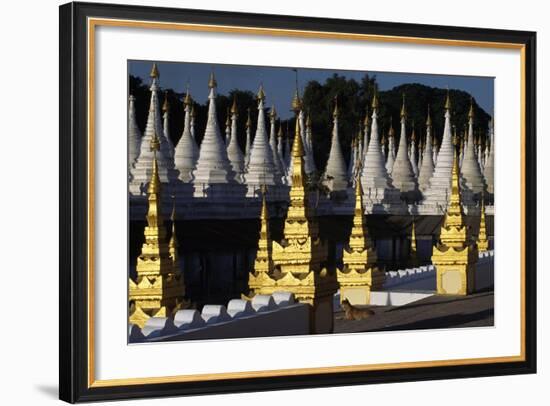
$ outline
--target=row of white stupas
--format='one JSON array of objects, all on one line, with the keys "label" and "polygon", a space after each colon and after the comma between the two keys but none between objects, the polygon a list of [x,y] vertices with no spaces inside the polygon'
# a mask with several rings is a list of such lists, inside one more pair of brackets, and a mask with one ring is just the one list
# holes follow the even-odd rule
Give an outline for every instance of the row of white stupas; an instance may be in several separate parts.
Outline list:
[{"label": "row of white stupas", "polygon": [[[237,105],[233,103],[225,131],[225,142],[222,136],[216,115],[216,81],[212,73],[209,82],[209,102],[207,123],[202,143],[198,145],[196,140],[191,95],[187,93],[184,100],[185,113],[183,134],[174,148],[169,135],[169,110],[165,102],[162,118],[159,97],[159,75],[157,67],[153,64],[150,105],[145,134],[141,135],[135,117],[134,97],[130,95],[128,112],[129,146],[130,199],[137,201],[145,196],[153,155],[149,145],[154,133],[160,134],[160,150],[157,154],[159,174],[162,183],[168,184],[177,204],[202,206],[208,201],[220,205],[235,203],[239,206],[246,206],[246,200],[257,201],[263,185],[267,186],[269,201],[287,201],[292,167],[288,137],[283,141],[281,128],[276,132],[276,108],[271,109],[269,116],[269,133],[264,110],[265,94],[261,85],[258,94],[257,127],[252,141],[250,113],[246,128],[246,146],[243,152],[237,142]],[[431,130],[431,118],[428,111],[426,141],[418,152],[416,142],[409,143],[406,134],[406,120],[405,99],[401,112],[401,134],[397,151],[392,127],[389,132],[387,154],[380,138],[378,126],[378,100],[375,94],[372,104],[372,115],[365,128],[363,142],[353,142],[349,165],[344,158],[338,132],[338,105],[334,108],[331,147],[326,166],[320,178],[331,193],[329,197],[321,197],[322,205],[346,206],[346,200],[353,209],[355,179],[360,179],[363,185],[365,212],[370,213],[437,215],[445,212],[451,192],[451,177],[454,148],[451,127],[450,101],[448,95],[445,106],[445,123],[442,141],[438,149]],[[477,214],[482,196],[486,199],[488,214],[493,214],[494,136],[490,125],[490,140],[483,150],[473,135],[473,105],[470,109],[467,136],[460,150],[462,194],[465,213]],[[313,157],[311,126],[310,119],[306,120],[297,90],[293,102],[293,108],[297,115],[304,147],[304,172],[309,175],[317,172]]]}]

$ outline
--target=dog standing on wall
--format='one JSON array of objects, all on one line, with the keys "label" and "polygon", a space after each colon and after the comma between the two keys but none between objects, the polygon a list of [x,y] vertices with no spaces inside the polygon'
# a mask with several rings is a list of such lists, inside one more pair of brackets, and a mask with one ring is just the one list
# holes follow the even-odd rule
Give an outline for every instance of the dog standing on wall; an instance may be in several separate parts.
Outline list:
[{"label": "dog standing on wall", "polygon": [[372,316],[376,313],[369,309],[360,309],[352,305],[347,298],[342,301],[341,306],[345,312],[345,320],[359,320],[367,318]]}]

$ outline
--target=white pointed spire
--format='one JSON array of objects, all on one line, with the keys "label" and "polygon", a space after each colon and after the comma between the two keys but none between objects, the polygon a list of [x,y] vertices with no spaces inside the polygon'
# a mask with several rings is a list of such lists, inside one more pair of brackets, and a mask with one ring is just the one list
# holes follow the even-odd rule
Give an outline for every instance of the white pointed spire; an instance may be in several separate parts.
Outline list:
[{"label": "white pointed spire", "polygon": [[484,180],[476,157],[473,127],[474,112],[473,107],[473,99],[472,99],[468,116],[469,120],[468,125],[468,137],[464,152],[464,156],[461,168],[462,175],[464,179],[466,188],[467,187],[475,194],[483,192],[485,188]]},{"label": "white pointed spire", "polygon": [[191,133],[191,112],[192,100],[188,90],[184,99],[184,109],[185,113],[184,122],[184,129],[175,149],[175,165],[179,172],[179,179],[184,182],[190,182],[193,178],[193,171],[196,166],[197,160],[199,156],[199,149]]},{"label": "white pointed spire", "polygon": [[276,123],[277,115],[275,108],[275,106],[272,106],[269,116],[270,118],[270,133],[269,142],[273,157],[276,172],[276,176],[281,180],[284,174],[284,170],[280,155],[278,150],[277,143]]},{"label": "white pointed spire", "polygon": [[171,140],[170,133],[170,107],[168,99],[168,93],[169,92],[165,91],[164,102],[162,107],[163,117],[163,133],[166,140],[168,144],[170,153],[173,158],[174,154],[174,146]]},{"label": "white pointed spire", "polygon": [[419,173],[417,158],[416,137],[414,121],[413,122],[413,126],[411,138],[410,151],[410,160],[413,173],[415,177],[418,177]]},{"label": "white pointed spire", "polygon": [[489,134],[490,138],[489,151],[487,155],[485,164],[484,173],[485,180],[487,187],[487,192],[490,194],[494,194],[494,152],[495,148],[494,139],[494,121],[492,120],[489,125]]},{"label": "white pointed spire", "polygon": [[251,138],[252,125],[251,114],[250,116],[251,111],[250,106],[247,110],[246,132],[245,149],[245,171],[247,167],[248,168],[250,157],[252,143]]},{"label": "white pointed spire", "polygon": [[402,195],[409,200],[413,201],[418,199],[418,188],[417,181],[414,175],[410,159],[408,155],[408,149],[406,131],[406,120],[405,97],[403,94],[403,104],[401,112],[401,125],[400,142],[392,172],[393,186],[400,190]]},{"label": "white pointed spire", "polygon": [[419,171],[418,181],[420,190],[423,191],[429,186],[429,182],[433,174],[434,168],[433,156],[432,143],[433,144],[431,130],[432,132],[432,124],[430,112],[428,107],[428,117],[426,123],[426,140],[423,154],[422,155],[422,164]]},{"label": "white pointed spire", "polygon": [[282,181],[286,181],[287,170],[284,149],[284,144],[282,127],[282,123],[280,123],[277,138],[277,148],[278,156],[280,160],[282,170],[281,175],[282,173]]},{"label": "white pointed spire", "polygon": [[[390,117],[390,128],[388,134],[388,149],[385,167],[388,174],[391,176],[396,157],[395,148],[395,133],[392,122]],[[371,139],[372,137],[372,131],[371,133]]]},{"label": "white pointed spire", "polygon": [[[233,182],[235,175],[231,168],[224,143],[222,139],[219,126],[217,121],[216,106],[215,102],[216,94],[215,90],[217,85],[212,72],[209,82],[209,104],[207,122],[205,133],[200,148],[199,156],[196,168],[194,172],[194,183],[203,185]],[[195,191],[202,194],[202,187],[199,186]]]},{"label": "white pointed spire", "polygon": [[177,173],[174,168],[173,155],[167,140],[164,134],[161,115],[161,109],[158,95],[159,87],[158,83],[159,75],[157,66],[154,63],[150,76],[152,80],[151,87],[151,96],[148,117],[144,136],[142,137],[139,156],[131,169],[131,173],[130,192],[135,195],[143,195],[146,191],[146,186],[150,179],[153,157],[153,153],[150,147],[151,141],[154,134],[158,134],[159,149],[156,156],[158,167],[158,173],[161,183],[168,183],[174,181],[177,177]]},{"label": "white pointed spire", "polygon": [[386,204],[400,204],[399,192],[392,185],[384,165],[384,157],[381,148],[378,129],[378,99],[376,93],[373,98],[372,106],[373,108],[371,126],[371,134],[365,158],[362,166],[361,177],[361,181],[365,198],[364,202],[366,206],[370,206],[370,210],[374,211],[376,207]]},{"label": "white pointed spire", "polygon": [[227,147],[230,143],[231,137],[231,126],[232,128],[231,121],[231,116],[230,109],[228,108],[226,113],[225,132],[225,142]]},{"label": "white pointed spire", "polygon": [[246,182],[249,186],[266,185],[271,185],[280,184],[280,180],[277,178],[271,148],[268,142],[265,119],[264,104],[265,94],[261,85],[258,94],[258,119],[256,131],[250,154],[250,158],[246,172],[244,176]]},{"label": "white pointed spire", "polygon": [[335,105],[333,115],[333,128],[330,152],[325,171],[325,181],[331,191],[339,191],[346,190],[348,185],[346,165],[341,148],[338,131],[338,109],[337,98],[335,98]]},{"label": "white pointed spire", "polygon": [[129,95],[128,118],[128,161],[129,167],[133,167],[134,162],[135,162],[139,155],[142,135],[137,124],[135,112],[135,98],[133,95]]},{"label": "white pointed spire", "polygon": [[243,183],[244,163],[244,156],[238,144],[237,128],[237,124],[238,112],[236,101],[236,97],[234,97],[233,104],[230,111],[231,117],[231,130],[229,140],[230,138],[229,144],[227,149],[228,155],[229,160],[232,168],[235,174],[236,179],[239,183]]}]

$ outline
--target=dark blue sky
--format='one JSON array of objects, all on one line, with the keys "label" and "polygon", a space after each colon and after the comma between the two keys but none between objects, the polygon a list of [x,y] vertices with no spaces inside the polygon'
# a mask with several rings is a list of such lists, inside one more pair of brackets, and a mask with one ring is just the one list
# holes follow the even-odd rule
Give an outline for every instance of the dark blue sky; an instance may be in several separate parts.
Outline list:
[{"label": "dark blue sky", "polygon": [[[233,89],[257,91],[259,84],[263,83],[266,96],[266,106],[274,104],[281,118],[285,119],[291,117],[290,106],[295,87],[295,72],[290,68],[192,63],[168,62],[159,62],[160,84],[162,88],[171,88],[178,92],[184,92],[188,83],[190,91],[194,99],[201,103],[206,101],[208,94],[208,78],[213,68],[217,81],[219,94],[226,94]],[[493,115],[494,101],[494,78],[485,77],[378,72],[370,71],[352,71],[299,68],[298,72],[299,84],[302,88],[309,80],[316,80],[322,83],[335,73],[348,78],[354,78],[359,82],[365,73],[376,75],[380,90],[388,90],[396,86],[406,83],[418,83],[433,87],[457,89],[465,91],[473,95],[477,102],[488,114]],[[143,78],[145,84],[150,82],[149,73],[153,62],[145,61],[129,61],[129,74]]]}]

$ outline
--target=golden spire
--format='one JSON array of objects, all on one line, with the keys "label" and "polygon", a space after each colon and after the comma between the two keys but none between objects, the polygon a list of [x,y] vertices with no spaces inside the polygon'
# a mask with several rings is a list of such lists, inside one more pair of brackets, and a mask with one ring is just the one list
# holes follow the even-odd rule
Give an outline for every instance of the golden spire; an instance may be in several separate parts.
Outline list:
[{"label": "golden spire", "polygon": [[379,106],[378,96],[377,92],[374,92],[372,103],[372,106],[373,110],[378,110]]},{"label": "golden spire", "polygon": [[292,109],[296,114],[300,111],[302,110],[302,103],[299,95],[298,88],[296,88],[294,96],[292,100]]},{"label": "golden spire", "polygon": [[453,154],[453,160],[451,184],[451,192],[450,201],[445,215],[443,224],[441,228],[441,233],[440,238],[441,244],[447,246],[455,248],[460,248],[467,245],[466,230],[463,219],[461,195],[459,179],[459,161],[456,149]]},{"label": "golden spire", "polygon": [[169,243],[169,252],[171,256],[175,266],[179,267],[178,258],[178,246],[179,246],[177,238],[176,229],[176,202],[175,195],[172,195],[173,205],[172,204],[171,223],[172,223],[171,236]]},{"label": "golden spire", "polygon": [[269,273],[273,270],[272,251],[272,242],[270,237],[268,212],[266,198],[267,189],[265,185],[261,185],[262,197],[262,202],[260,218],[260,232],[257,253],[254,264],[254,272],[264,272]]},{"label": "golden spire", "polygon": [[252,126],[251,114],[251,110],[249,106],[247,109],[247,115],[246,128],[251,128]]},{"label": "golden spire", "polygon": [[426,124],[429,127],[433,126],[432,125],[432,121],[430,111],[430,106],[428,103],[428,108]]},{"label": "golden spire", "polygon": [[473,97],[471,97],[470,109],[469,110],[468,117],[469,119],[473,119],[474,117],[474,110],[473,101]]},{"label": "golden spire", "polygon": [[488,251],[489,247],[489,243],[487,238],[485,210],[484,200],[482,196],[481,205],[481,210],[480,223],[478,237],[477,245],[480,252],[484,252]]},{"label": "golden spire", "polygon": [[389,137],[393,138],[395,134],[395,131],[393,127],[393,119],[390,115],[390,127],[388,133],[388,137]]},{"label": "golden spire", "polygon": [[401,118],[405,118],[407,114],[405,104],[405,94],[403,91],[402,98],[402,105],[400,115]]},{"label": "golden spire", "polygon": [[446,110],[450,110],[451,108],[450,93],[448,87],[447,90],[447,94],[445,103],[444,107]]},{"label": "golden spire", "polygon": [[270,118],[270,119],[275,120],[276,120],[277,116],[277,113],[274,105],[273,104],[269,114]]},{"label": "golden spire", "polygon": [[232,114],[236,116],[238,115],[237,99],[236,94],[233,99],[233,103],[230,111],[231,113]]},{"label": "golden spire", "polygon": [[333,117],[336,118],[337,118],[339,113],[338,108],[338,99],[336,95],[334,98],[334,104]]},{"label": "golden spire", "polygon": [[413,217],[411,233],[410,254],[411,258],[411,262],[413,262],[413,266],[417,264],[417,243],[415,225],[414,217]]},{"label": "golden spire", "polygon": [[263,88],[263,84],[260,84],[259,89],[257,95],[257,100],[260,101],[264,101],[265,99],[265,93]]},{"label": "golden spire", "polygon": [[165,94],[164,101],[162,108],[163,113],[164,113],[168,112],[169,108],[168,93],[168,91],[165,91],[164,96]]},{"label": "golden spire", "polygon": [[208,85],[208,86],[210,89],[218,87],[217,86],[217,82],[215,78],[214,72],[212,71],[209,78]]},{"label": "golden spire", "polygon": [[156,62],[155,64],[154,62],[150,73],[150,77],[153,78],[159,78],[160,76]]},{"label": "golden spire", "polygon": [[193,102],[192,98],[190,94],[189,89],[187,89],[185,97],[183,102],[185,106],[190,106]]},{"label": "golden spire", "polygon": [[295,129],[295,135],[292,150],[292,156],[296,158],[299,158],[301,163],[302,158],[304,154],[302,138],[301,139],[300,125],[298,117],[296,118]]}]

